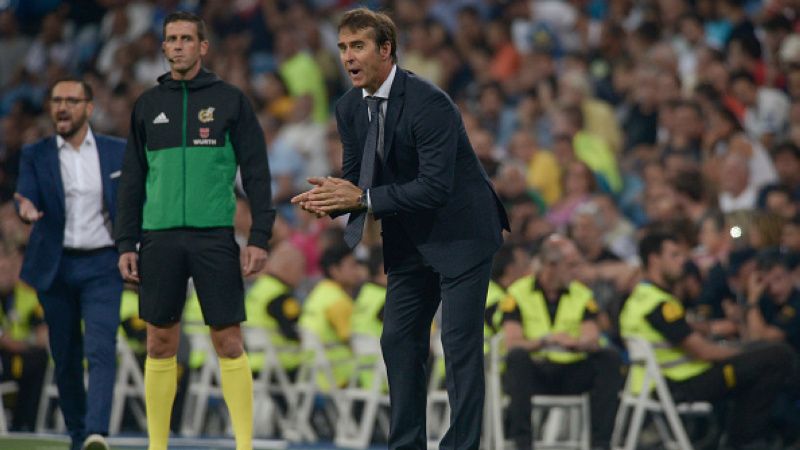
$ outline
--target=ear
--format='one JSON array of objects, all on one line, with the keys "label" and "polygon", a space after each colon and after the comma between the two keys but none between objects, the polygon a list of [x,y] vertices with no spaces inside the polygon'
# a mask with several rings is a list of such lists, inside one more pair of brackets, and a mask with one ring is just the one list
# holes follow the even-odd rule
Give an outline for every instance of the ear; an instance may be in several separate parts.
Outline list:
[{"label": "ear", "polygon": [[200,42],[200,55],[201,57],[205,56],[208,52],[209,46],[209,42],[210,41],[204,40]]},{"label": "ear", "polygon": [[391,51],[392,49],[391,44],[388,40],[381,45],[379,50],[381,55],[383,59],[387,59],[391,57]]},{"label": "ear", "polygon": [[91,117],[94,108],[93,101],[89,101],[86,105],[86,113],[87,117]]}]

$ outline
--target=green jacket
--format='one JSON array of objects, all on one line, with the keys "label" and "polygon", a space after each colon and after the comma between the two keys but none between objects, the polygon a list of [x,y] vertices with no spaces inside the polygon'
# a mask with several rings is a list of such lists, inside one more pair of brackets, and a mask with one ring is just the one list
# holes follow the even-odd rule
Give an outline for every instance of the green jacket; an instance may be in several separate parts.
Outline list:
[{"label": "green jacket", "polygon": [[243,186],[250,201],[253,222],[250,234],[250,244],[266,249],[275,215],[271,200],[270,176],[263,134],[249,101],[240,90],[222,81],[211,72],[201,70],[195,78],[187,81],[173,80],[169,73],[158,78],[159,85],[143,93],[134,106],[118,193],[117,219],[115,225],[115,237],[120,253],[134,251],[142,230],[158,230],[180,228],[232,227],[235,210],[234,182],[238,165],[241,170]]}]

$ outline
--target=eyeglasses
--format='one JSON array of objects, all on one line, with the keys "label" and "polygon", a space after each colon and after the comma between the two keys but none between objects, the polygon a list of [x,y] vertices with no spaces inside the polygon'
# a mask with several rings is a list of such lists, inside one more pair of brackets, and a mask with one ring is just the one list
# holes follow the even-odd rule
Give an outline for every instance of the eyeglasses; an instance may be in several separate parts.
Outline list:
[{"label": "eyeglasses", "polygon": [[57,106],[63,103],[70,107],[76,106],[82,102],[89,101],[85,98],[69,97],[53,97],[49,100],[52,105]]}]

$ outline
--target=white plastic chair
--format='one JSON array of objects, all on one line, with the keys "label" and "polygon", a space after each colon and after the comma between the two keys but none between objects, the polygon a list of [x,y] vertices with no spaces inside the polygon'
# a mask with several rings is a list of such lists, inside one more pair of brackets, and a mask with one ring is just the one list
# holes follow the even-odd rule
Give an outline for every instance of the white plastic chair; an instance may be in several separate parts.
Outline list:
[{"label": "white plastic chair", "polygon": [[142,370],[124,335],[117,335],[117,359],[118,363],[116,381],[114,387],[112,406],[109,425],[109,434],[114,435],[119,433],[126,403],[130,406],[139,427],[143,431],[147,430],[146,415],[143,407],[145,400],[144,380]]},{"label": "white plastic chair", "polygon": [[[386,368],[383,359],[379,339],[373,336],[361,334],[353,334],[350,341],[353,352],[358,364],[352,374],[346,388],[342,390],[340,400],[341,413],[337,420],[335,444],[340,447],[364,449],[369,446],[376,423],[380,425],[382,429],[388,436],[389,420],[385,410],[389,407],[389,397],[385,390],[387,379]],[[357,422],[353,416],[353,408],[358,403],[362,403],[361,417]],[[361,376],[364,372],[371,375],[371,385],[366,387],[361,384]],[[364,365],[360,365],[366,360],[373,362]]]},{"label": "white plastic chair", "polygon": [[[542,429],[541,438],[535,442],[534,448],[543,450],[552,449],[563,449],[590,450],[590,432],[591,426],[589,393],[584,393],[577,395],[536,395],[532,397],[532,403],[534,415],[534,431],[538,428]],[[537,420],[545,411],[548,415],[541,420]]]},{"label": "white plastic chair", "polygon": [[[268,332],[263,327],[243,326],[243,334],[248,352],[263,353],[263,365],[254,376],[254,422],[259,425],[255,431],[261,435],[270,436],[276,427],[282,437],[290,441],[300,441],[300,436],[292,422],[298,406],[295,387],[281,364],[279,356],[279,351],[288,351],[299,352],[301,346],[297,345],[289,349],[279,349],[273,343]],[[281,411],[275,403],[272,396],[280,396],[286,401],[286,411]]]},{"label": "white plastic chair", "polygon": [[[188,337],[190,341],[192,351],[201,351],[205,353],[205,358],[201,367],[190,374],[181,421],[181,433],[187,437],[195,437],[201,434],[208,407],[209,398],[222,398],[219,362],[209,334],[205,333],[189,333]],[[230,422],[226,428],[231,429]],[[226,414],[224,420],[229,420]]]},{"label": "white plastic chair", "polygon": [[[588,393],[577,395],[536,395],[531,397],[532,407],[532,419],[535,430],[542,429],[541,438],[535,441],[534,447],[538,449],[567,449],[588,450],[590,446],[590,403]],[[493,449],[502,450],[506,445],[503,424],[503,408],[508,403],[503,394],[501,378],[501,367],[504,333],[499,333],[490,339],[489,366],[487,384],[487,401],[490,407],[491,425],[491,444]]]},{"label": "white plastic chair", "polygon": [[[50,358],[45,374],[37,412],[37,416],[35,428],[36,433],[65,433],[66,426],[58,405],[58,389],[55,380],[55,371],[54,362]],[[48,417],[53,417],[54,426],[51,428],[47,426]]]},{"label": "white plastic chair", "polygon": [[[637,337],[627,337],[626,344],[632,366],[637,365],[644,367],[644,377],[641,390],[635,393],[630,371],[623,390],[612,436],[612,448],[616,450],[635,450],[646,413],[652,413],[658,434],[666,448],[684,450],[693,450],[692,446],[679,415],[707,415],[713,411],[709,402],[675,403],[657,362],[652,344],[647,340]],[[626,426],[627,432],[624,442],[620,442]]]},{"label": "white plastic chair", "polygon": [[10,380],[0,383],[0,435],[4,435],[8,434],[8,428],[4,405],[3,402],[3,396],[17,391],[18,387],[16,381]]},{"label": "white plastic chair", "polygon": [[[293,418],[294,428],[299,434],[302,441],[307,442],[316,442],[318,438],[311,424],[311,417],[313,413],[316,395],[322,395],[330,399],[333,405],[333,411],[326,409],[330,422],[335,424],[341,411],[341,391],[336,381],[333,370],[333,365],[326,355],[325,348],[317,335],[312,331],[300,326],[302,352],[309,354],[300,366],[295,384],[295,390],[297,397],[297,407]],[[318,384],[318,376],[324,377],[330,387],[327,393],[321,390]]]}]

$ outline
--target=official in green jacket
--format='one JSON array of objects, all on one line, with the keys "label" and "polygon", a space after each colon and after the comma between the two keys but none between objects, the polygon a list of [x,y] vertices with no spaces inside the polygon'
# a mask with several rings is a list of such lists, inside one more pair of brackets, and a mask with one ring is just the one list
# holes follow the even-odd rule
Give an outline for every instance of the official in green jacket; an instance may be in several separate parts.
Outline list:
[{"label": "official in green jacket", "polygon": [[[144,92],[134,104],[119,185],[114,237],[120,254],[118,264],[121,275],[126,281],[140,284],[140,316],[147,324],[147,359],[145,367],[145,393],[150,450],[166,450],[169,436],[168,419],[176,389],[177,353],[188,278],[192,278],[215,351],[219,357],[221,387],[239,450],[251,450],[253,429],[253,385],[251,368],[244,349],[240,323],[246,320],[243,278],[263,270],[275,215],[271,197],[270,175],[264,135],[250,102],[243,92],[202,67],[202,59],[208,54],[210,45],[203,19],[189,12],[175,11],[164,17],[162,50],[171,70],[158,78],[158,85]],[[236,203],[234,188],[238,167],[253,219],[245,249],[237,245],[233,228]]]},{"label": "official in green jacket", "polygon": [[[730,449],[768,449],[768,426],[771,408],[779,390],[789,375],[792,350],[787,344],[759,342],[742,349],[717,344],[706,339],[699,332],[693,331],[686,319],[683,305],[672,293],[683,272],[687,252],[673,235],[654,230],[641,240],[639,252],[645,272],[645,280],[639,283],[625,303],[620,315],[620,330],[623,337],[634,336],[648,340],[654,347],[656,358],[676,402],[733,400],[733,407],[727,423],[727,438]],[[644,368],[634,367],[631,373],[640,388]]]},{"label": "official in green jacket", "polygon": [[608,448],[618,403],[618,393],[623,383],[621,358],[615,349],[600,347],[600,330],[597,320],[598,309],[591,291],[576,279],[575,272],[583,261],[574,242],[555,234],[544,242],[538,255],[541,264],[537,274],[520,278],[508,288],[508,296],[502,303],[503,325],[508,351],[506,373],[506,389],[511,401],[509,407],[509,434],[519,449],[530,449],[532,443],[531,414],[531,396],[538,394],[570,395],[589,392],[591,400],[592,443],[594,447]]}]

